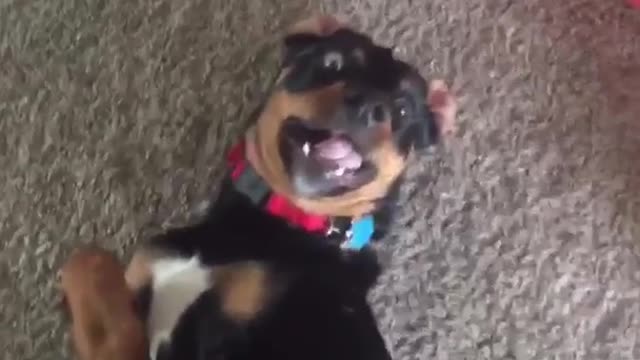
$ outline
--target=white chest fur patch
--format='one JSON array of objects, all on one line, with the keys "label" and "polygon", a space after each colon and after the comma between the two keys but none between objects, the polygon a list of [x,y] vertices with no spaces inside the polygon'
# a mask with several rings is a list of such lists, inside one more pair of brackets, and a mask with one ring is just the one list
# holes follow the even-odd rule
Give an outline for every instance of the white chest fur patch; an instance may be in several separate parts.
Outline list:
[{"label": "white chest fur patch", "polygon": [[196,300],[200,294],[209,288],[211,284],[210,270],[202,266],[201,261],[196,257],[188,259],[162,259],[155,262],[152,267],[153,281],[153,294],[148,316],[148,337],[150,341],[149,353],[152,360],[155,360],[158,346],[169,339],[172,331],[184,310]]}]

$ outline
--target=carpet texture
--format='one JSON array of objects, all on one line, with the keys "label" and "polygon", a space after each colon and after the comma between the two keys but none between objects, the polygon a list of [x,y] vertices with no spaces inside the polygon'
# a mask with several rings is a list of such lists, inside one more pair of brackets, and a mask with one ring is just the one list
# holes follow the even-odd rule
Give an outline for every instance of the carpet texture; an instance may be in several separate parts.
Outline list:
[{"label": "carpet texture", "polygon": [[401,0],[259,1],[0,0],[0,344],[5,360],[70,359],[65,323],[57,304],[56,271],[67,254],[79,244],[97,243],[128,259],[132,244],[167,225],[188,222],[214,191],[220,174],[223,150],[237,137],[249,113],[272,82],[275,74],[277,30],[317,10],[343,14],[383,43],[397,45],[397,55],[417,65],[428,77],[442,77],[452,84],[460,99],[459,133],[438,150],[415,157],[403,194],[406,204],[387,243],[381,247],[387,269],[371,299],[395,359],[640,359],[640,167],[636,161],[640,146],[640,13],[625,8],[622,0],[527,0]]}]

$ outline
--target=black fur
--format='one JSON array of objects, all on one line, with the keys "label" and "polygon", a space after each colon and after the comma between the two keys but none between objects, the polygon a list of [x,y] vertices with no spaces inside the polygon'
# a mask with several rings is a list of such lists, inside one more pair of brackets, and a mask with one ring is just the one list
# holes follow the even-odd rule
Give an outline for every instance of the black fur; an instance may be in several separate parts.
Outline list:
[{"label": "black fur", "polygon": [[281,275],[287,286],[266,310],[247,324],[240,324],[226,317],[215,304],[216,295],[213,291],[204,293],[183,315],[172,336],[172,343],[159,352],[158,360],[221,359],[245,360],[254,359],[268,360],[301,359],[367,360],[390,359],[366,299],[367,291],[375,282],[380,270],[375,254],[369,249],[347,253],[322,238],[291,227],[284,220],[270,216],[254,206],[227,181],[223,185],[220,197],[204,221],[196,225],[172,230],[152,241],[154,247],[163,248],[179,256],[190,257],[198,254],[205,265],[214,266],[254,260],[267,264],[276,277]]}]

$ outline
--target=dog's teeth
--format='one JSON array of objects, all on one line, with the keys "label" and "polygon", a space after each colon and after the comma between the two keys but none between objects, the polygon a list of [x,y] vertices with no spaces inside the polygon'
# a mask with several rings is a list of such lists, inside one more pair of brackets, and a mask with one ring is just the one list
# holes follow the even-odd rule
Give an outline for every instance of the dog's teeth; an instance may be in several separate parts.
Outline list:
[{"label": "dog's teeth", "polygon": [[306,142],[303,146],[302,148],[303,152],[306,155],[304,156],[308,156],[310,152],[310,146],[309,142]]},{"label": "dog's teeth", "polygon": [[339,168],[334,171],[334,175],[338,176],[342,176],[345,172],[345,168],[343,167],[341,167]]}]

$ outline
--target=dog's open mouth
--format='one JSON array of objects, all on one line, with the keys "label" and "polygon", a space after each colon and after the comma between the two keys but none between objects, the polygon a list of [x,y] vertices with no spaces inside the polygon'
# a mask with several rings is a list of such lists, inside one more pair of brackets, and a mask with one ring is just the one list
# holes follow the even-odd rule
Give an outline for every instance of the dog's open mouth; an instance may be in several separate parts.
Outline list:
[{"label": "dog's open mouth", "polygon": [[317,166],[318,166],[326,178],[337,180],[343,178],[346,186],[350,179],[359,171],[366,167],[366,162],[363,156],[354,143],[346,134],[324,129],[319,129],[313,128],[300,121],[289,121],[284,128],[284,135],[290,151],[300,152],[301,156],[308,159]]},{"label": "dog's open mouth", "polygon": [[353,172],[357,170],[362,166],[363,160],[361,154],[357,151],[349,138],[343,135],[334,135],[313,145],[313,149],[309,142],[304,144],[302,150],[306,156],[313,156],[316,160],[325,164],[331,170],[327,173],[331,176],[341,176],[347,173]]}]

